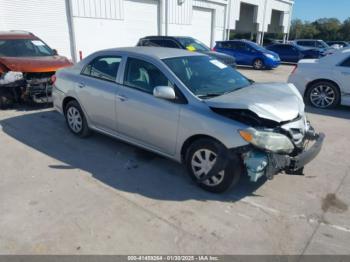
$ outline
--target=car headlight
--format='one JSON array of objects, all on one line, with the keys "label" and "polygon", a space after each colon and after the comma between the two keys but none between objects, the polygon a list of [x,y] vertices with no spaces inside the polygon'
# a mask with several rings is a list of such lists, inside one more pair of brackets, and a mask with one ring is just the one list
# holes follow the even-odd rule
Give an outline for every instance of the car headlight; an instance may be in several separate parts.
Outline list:
[{"label": "car headlight", "polygon": [[288,137],[282,134],[276,133],[275,132],[258,130],[253,128],[248,128],[243,130],[239,130],[240,136],[246,141],[259,148],[276,153],[290,153],[294,150],[294,146]]},{"label": "car headlight", "polygon": [[268,58],[273,59],[277,59],[271,54],[269,54],[265,53],[264,55]]}]

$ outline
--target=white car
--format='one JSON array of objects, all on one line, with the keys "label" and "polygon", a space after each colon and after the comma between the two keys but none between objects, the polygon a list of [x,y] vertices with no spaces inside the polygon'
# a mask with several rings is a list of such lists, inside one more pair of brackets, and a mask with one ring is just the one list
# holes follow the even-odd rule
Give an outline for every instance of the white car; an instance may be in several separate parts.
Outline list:
[{"label": "white car", "polygon": [[296,86],[304,98],[306,102],[318,108],[333,108],[341,104],[350,106],[350,48],[345,48],[347,49],[340,50],[334,54],[319,59],[301,60],[295,69],[291,74],[288,81]]}]

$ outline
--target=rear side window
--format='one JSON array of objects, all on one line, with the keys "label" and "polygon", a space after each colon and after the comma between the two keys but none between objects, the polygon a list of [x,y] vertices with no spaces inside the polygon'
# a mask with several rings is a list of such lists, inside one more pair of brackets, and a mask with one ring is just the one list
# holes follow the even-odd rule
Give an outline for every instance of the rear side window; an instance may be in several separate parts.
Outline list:
[{"label": "rear side window", "polygon": [[347,59],[340,64],[340,66],[345,67],[350,67],[350,57],[347,58]]},{"label": "rear side window", "polygon": [[315,42],[313,41],[299,41],[297,42],[299,45],[311,47],[315,47]]},{"label": "rear side window", "polygon": [[217,45],[218,48],[232,48],[231,45],[231,43],[229,42],[218,42]]},{"label": "rear side window", "polygon": [[142,60],[133,58],[128,58],[125,73],[124,81],[124,85],[153,95],[153,89],[157,86],[172,86],[167,78],[157,67],[152,64]]},{"label": "rear side window", "polygon": [[116,80],[117,75],[119,67],[121,61],[121,57],[109,56],[105,56],[107,57],[99,57],[95,59],[87,65],[84,69],[82,73],[84,75],[103,80],[115,82]]}]

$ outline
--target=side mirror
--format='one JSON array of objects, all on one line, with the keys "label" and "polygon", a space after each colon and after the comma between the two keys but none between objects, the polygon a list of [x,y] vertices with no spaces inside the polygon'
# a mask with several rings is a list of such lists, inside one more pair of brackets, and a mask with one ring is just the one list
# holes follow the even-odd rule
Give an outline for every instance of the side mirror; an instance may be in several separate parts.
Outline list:
[{"label": "side mirror", "polygon": [[158,98],[169,100],[174,100],[176,99],[176,95],[174,89],[172,87],[166,86],[156,86],[153,91],[153,95]]},{"label": "side mirror", "polygon": [[53,51],[53,55],[56,56],[58,55],[58,51],[55,49],[51,50]]}]

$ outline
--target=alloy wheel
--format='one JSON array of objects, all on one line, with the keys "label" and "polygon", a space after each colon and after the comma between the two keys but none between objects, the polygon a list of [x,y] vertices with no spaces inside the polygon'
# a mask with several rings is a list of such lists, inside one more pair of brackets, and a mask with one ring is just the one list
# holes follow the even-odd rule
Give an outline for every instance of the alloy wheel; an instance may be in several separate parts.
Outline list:
[{"label": "alloy wheel", "polygon": [[[191,165],[194,175],[199,179],[208,174],[213,167],[215,163],[217,158],[217,154],[212,151],[208,149],[199,149],[194,153],[191,161]],[[206,185],[209,186],[215,186],[221,183],[224,178],[224,170],[222,170],[222,171],[210,178],[202,182]]]},{"label": "alloy wheel", "polygon": [[334,102],[336,98],[336,95],[334,89],[329,86],[323,84],[321,85],[316,86],[311,90],[310,95],[310,101],[315,107],[324,108],[330,107]]}]

